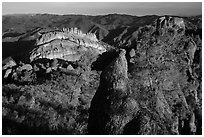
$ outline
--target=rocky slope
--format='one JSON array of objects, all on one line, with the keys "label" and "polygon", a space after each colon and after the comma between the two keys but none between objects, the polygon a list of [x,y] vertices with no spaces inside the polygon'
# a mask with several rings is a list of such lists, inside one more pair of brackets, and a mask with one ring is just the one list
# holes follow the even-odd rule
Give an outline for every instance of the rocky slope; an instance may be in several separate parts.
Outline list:
[{"label": "rocky slope", "polygon": [[[127,15],[113,14],[98,16],[73,15],[67,15],[59,16],[61,15],[41,14],[21,14],[19,15],[4,15],[2,18],[2,22],[3,26],[2,29],[3,35],[2,33],[2,38],[3,44],[2,42],[4,52],[3,53],[3,58],[11,56],[26,56],[21,53],[25,51],[28,53],[34,48],[35,40],[40,37],[41,33],[44,33],[55,30],[61,30],[64,28],[73,28],[75,27],[79,29],[84,33],[93,33],[96,35],[97,39],[115,47],[127,47],[135,45],[138,31],[140,29],[144,26],[153,24],[154,22],[159,16],[154,15],[150,16],[144,16],[140,17]],[[183,19],[185,23],[185,31],[186,35],[196,36],[198,34],[201,39],[202,30],[202,26],[201,24],[202,20],[202,16],[195,16],[191,17],[184,17]]]},{"label": "rocky slope", "polygon": [[[24,82],[35,81],[35,75],[39,75],[43,73],[51,73],[52,70],[63,69],[68,72],[70,69],[74,69],[73,66],[77,66],[84,67],[86,70],[90,68],[92,62],[96,60],[98,56],[107,51],[113,49],[107,44],[102,42],[97,39],[95,34],[91,33],[84,34],[80,29],[74,28],[64,28],[61,30],[55,30],[49,31],[41,29],[36,30],[32,35],[35,35],[35,43],[32,45],[25,45],[29,46],[28,50],[22,51],[20,55],[16,56],[11,56],[14,58],[9,57],[4,59],[3,70],[4,80],[8,82],[9,81],[17,81],[21,83]],[[28,36],[23,38],[24,40],[32,36],[28,34]],[[31,69],[28,70],[26,66],[30,65]],[[11,58],[13,62],[8,61]],[[37,32],[37,37],[36,35]]]},{"label": "rocky slope", "polygon": [[[141,135],[188,134],[202,134],[202,58],[202,37],[201,33],[202,27],[200,23],[202,20],[201,16],[184,18],[168,16],[150,16],[140,17],[114,14],[102,16],[82,16],[66,15],[62,16],[45,14],[43,15],[33,15],[3,16],[3,71],[2,102],[3,134],[115,134],[137,134]],[[25,27],[22,27],[21,21],[25,21]]]},{"label": "rocky slope", "polygon": [[[34,49],[31,52],[30,56],[32,60],[27,63],[23,62],[24,60],[18,62],[10,57],[3,60],[3,68],[2,72],[3,76],[3,90],[2,88],[3,100],[2,114],[3,120],[3,134],[83,134],[87,134],[88,109],[92,98],[98,85],[99,72],[91,71],[91,65],[103,51],[105,49],[95,37],[91,34],[76,33],[64,30],[59,33],[51,32],[50,31],[41,35],[35,42],[41,44],[34,45]],[[74,54],[70,54],[70,56],[60,56],[72,52],[78,53],[77,58]],[[57,50],[50,56],[47,51],[52,51]],[[59,39],[59,35],[63,37],[67,35],[66,39]],[[44,56],[32,56],[37,53]],[[102,44],[104,45],[109,46],[106,44]]]},{"label": "rocky slope", "polygon": [[[100,85],[91,103],[89,122],[89,134],[142,134],[146,135],[159,134],[201,134],[201,106],[202,102],[201,89],[201,79],[194,77],[200,73],[192,72],[198,64],[193,61],[195,56],[195,51],[199,49],[192,38],[185,36],[185,25],[182,18],[174,17],[160,17],[154,26],[147,26],[140,29],[144,30],[138,32],[138,43],[134,46],[130,52],[131,59],[127,61],[125,57],[125,52],[121,51],[116,59],[113,59],[112,63],[102,71],[100,81]],[[195,102],[191,103],[193,99]]]}]

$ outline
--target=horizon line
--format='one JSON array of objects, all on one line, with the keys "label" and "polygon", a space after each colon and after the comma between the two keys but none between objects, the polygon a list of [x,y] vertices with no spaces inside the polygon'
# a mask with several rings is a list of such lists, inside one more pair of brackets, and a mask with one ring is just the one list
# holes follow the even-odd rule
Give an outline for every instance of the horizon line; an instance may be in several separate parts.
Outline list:
[{"label": "horizon line", "polygon": [[100,14],[94,14],[96,15],[88,14],[77,14],[73,13],[67,14],[51,13],[13,13],[3,14],[2,12],[2,16],[21,15],[47,15],[45,14],[49,15],[53,15],[64,16],[69,15],[84,16],[99,16],[114,15],[122,15],[133,16],[137,17],[150,16],[172,16],[187,17],[198,16],[202,16],[202,14],[188,15],[180,15],[164,14],[160,15],[156,14],[152,14],[136,15],[124,13],[116,13]]}]

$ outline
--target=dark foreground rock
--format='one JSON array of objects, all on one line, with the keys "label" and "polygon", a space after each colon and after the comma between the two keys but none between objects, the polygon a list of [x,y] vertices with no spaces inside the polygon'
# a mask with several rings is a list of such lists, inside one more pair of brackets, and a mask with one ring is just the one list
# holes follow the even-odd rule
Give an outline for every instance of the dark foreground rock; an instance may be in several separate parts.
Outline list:
[{"label": "dark foreground rock", "polygon": [[100,81],[100,85],[91,103],[90,113],[89,118],[89,124],[88,131],[89,129],[89,134],[122,134],[123,132],[124,127],[129,121],[133,119],[133,117],[134,113],[138,111],[138,106],[137,102],[133,99],[132,99],[130,95],[131,91],[128,85],[127,66],[127,62],[125,56],[126,51],[122,49],[119,53],[118,57],[108,66],[104,70],[101,75]]}]

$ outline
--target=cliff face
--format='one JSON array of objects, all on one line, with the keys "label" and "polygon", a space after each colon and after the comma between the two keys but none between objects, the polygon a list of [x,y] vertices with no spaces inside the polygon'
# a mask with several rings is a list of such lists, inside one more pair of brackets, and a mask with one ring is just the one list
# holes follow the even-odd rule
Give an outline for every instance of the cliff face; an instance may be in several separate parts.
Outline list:
[{"label": "cliff face", "polygon": [[[199,127],[200,123],[196,123],[201,117],[199,112],[201,109],[201,101],[197,95],[202,91],[198,88],[201,86],[201,82],[195,70],[195,66],[199,66],[195,61],[196,56],[195,52],[199,52],[199,47],[193,39],[192,37],[185,35],[185,25],[182,18],[172,17],[162,17],[157,20],[156,29],[152,28],[144,30],[139,36],[140,41],[135,48],[136,54],[132,59],[134,63],[130,62],[129,69],[130,74],[133,83],[132,87],[135,91],[136,99],[142,108],[149,111],[158,118],[159,123],[164,123],[156,128],[151,127],[152,118],[149,118],[147,126],[150,130],[149,132],[145,132],[141,127],[137,134],[198,134],[202,131]],[[192,105],[188,100],[197,100]],[[165,128],[161,131],[159,127]],[[194,120],[194,114],[197,116]],[[161,33],[154,33],[158,31]],[[193,123],[191,119],[193,119]],[[154,30],[156,31],[149,31]]]},{"label": "cliff face", "polygon": [[84,51],[88,50],[90,48],[99,53],[100,54],[106,51],[106,49],[104,45],[98,41],[98,40],[95,35],[95,34],[90,33],[86,34],[76,28],[66,29],[68,28],[63,28],[62,30],[47,32],[41,35],[37,41],[36,44],[37,47],[31,51],[30,61],[31,59],[31,61],[35,60],[39,58],[45,58],[52,59],[56,58],[63,59],[69,61],[76,61],[80,58]]},{"label": "cliff face", "polygon": [[182,18],[172,17],[160,17],[156,22],[156,26],[145,26],[138,29],[137,40],[138,40],[135,46],[133,46],[131,50],[127,49],[127,54],[122,49],[116,59],[113,59],[111,63],[105,69],[101,74],[100,85],[91,103],[89,122],[89,134],[143,134],[148,135],[157,134],[201,134],[200,121],[201,117],[201,96],[197,95],[201,93],[200,86],[201,88],[201,80],[198,76],[200,71],[195,72],[195,67],[200,70],[198,62],[195,62],[196,52],[198,52],[200,48],[191,37],[185,35],[185,25]]},{"label": "cliff face", "polygon": [[[44,34],[38,39],[37,44],[38,45],[39,45],[50,42],[51,41],[57,39],[69,39],[73,41],[76,39],[81,39],[85,38],[83,39],[88,40],[95,42],[98,42],[98,39],[97,39],[95,34],[91,33],[87,33],[87,34],[82,32],[82,31],[76,28],[62,28],[62,30],[48,32]],[[74,38],[75,37],[77,38]]]}]

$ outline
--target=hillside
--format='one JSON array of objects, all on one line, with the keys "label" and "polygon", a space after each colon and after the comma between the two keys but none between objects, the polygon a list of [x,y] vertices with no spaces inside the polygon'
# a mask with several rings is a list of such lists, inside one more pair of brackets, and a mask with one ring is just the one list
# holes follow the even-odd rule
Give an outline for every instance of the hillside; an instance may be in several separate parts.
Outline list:
[{"label": "hillside", "polygon": [[34,134],[41,135],[107,135],[182,135],[202,135],[202,129],[202,24],[202,16],[187,17],[165,16],[159,16],[153,15],[140,17],[128,15],[113,14],[96,16],[74,15],[27,14],[23,15],[6,15],[2,17],[2,21],[3,25],[2,30],[2,55],[3,59],[2,68],[2,133],[6,135],[10,134],[15,135],[19,135],[23,134],[28,135]]}]

